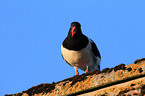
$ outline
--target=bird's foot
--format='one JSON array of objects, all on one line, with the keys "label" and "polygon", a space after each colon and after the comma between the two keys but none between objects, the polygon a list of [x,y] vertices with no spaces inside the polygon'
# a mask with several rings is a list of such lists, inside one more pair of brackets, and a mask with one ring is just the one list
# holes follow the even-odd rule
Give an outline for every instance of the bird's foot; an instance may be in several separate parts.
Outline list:
[{"label": "bird's foot", "polygon": [[79,75],[79,71],[78,73],[77,71],[75,75]]},{"label": "bird's foot", "polygon": [[75,70],[76,74],[74,75],[79,75],[79,73],[76,67],[75,66]]},{"label": "bird's foot", "polygon": [[88,69],[88,65],[86,65],[87,69],[86,67],[85,73],[89,72]]}]

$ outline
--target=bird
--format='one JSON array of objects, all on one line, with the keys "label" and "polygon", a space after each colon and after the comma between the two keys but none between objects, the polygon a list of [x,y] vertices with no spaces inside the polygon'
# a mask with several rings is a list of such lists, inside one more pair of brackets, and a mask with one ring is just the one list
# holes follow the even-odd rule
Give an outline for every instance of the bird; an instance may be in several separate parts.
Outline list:
[{"label": "bird", "polygon": [[81,26],[81,24],[80,23],[75,21],[76,22],[72,22],[67,36],[64,40],[61,45],[61,54],[65,62],[71,66],[74,67],[75,71],[75,75],[79,75],[78,68],[84,71],[86,72],[84,73],[90,72],[95,70],[99,70],[100,72],[100,67],[101,57],[100,53],[96,45],[93,40],[92,40],[82,33]]}]

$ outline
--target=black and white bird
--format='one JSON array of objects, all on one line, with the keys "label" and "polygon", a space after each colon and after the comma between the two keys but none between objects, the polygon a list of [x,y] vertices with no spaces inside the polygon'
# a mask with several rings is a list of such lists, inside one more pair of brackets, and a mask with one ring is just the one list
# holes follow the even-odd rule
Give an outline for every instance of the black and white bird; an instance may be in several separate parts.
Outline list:
[{"label": "black and white bird", "polygon": [[100,64],[101,58],[100,54],[96,45],[93,41],[93,40],[90,39],[82,33],[81,28],[81,27],[80,23],[76,22],[72,22],[69,31],[68,35],[63,42],[61,46],[61,51],[63,58],[66,62],[67,63],[71,66],[73,66],[75,69],[76,74],[74,75],[78,75],[79,73],[77,69],[78,68],[85,71],[85,73],[96,70],[100,70]]}]

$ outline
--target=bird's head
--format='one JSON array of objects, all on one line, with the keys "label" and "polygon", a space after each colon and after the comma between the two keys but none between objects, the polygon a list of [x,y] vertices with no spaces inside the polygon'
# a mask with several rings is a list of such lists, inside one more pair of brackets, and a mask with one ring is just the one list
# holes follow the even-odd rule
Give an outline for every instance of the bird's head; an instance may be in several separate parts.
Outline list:
[{"label": "bird's head", "polygon": [[69,35],[70,33],[72,38],[73,37],[77,34],[81,34],[82,32],[81,31],[81,27],[80,23],[76,22],[72,22],[71,25],[71,27],[69,31],[70,31]]}]

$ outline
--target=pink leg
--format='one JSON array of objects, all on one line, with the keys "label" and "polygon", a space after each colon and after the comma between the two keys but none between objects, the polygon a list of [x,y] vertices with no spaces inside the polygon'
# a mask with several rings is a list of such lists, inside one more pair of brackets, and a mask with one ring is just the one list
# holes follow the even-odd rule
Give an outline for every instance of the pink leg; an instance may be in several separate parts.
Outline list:
[{"label": "pink leg", "polygon": [[74,67],[75,69],[76,74],[74,75],[79,75],[79,73],[76,67]]},{"label": "pink leg", "polygon": [[85,73],[89,72],[88,71],[88,65],[86,65],[87,69],[86,67]]}]

